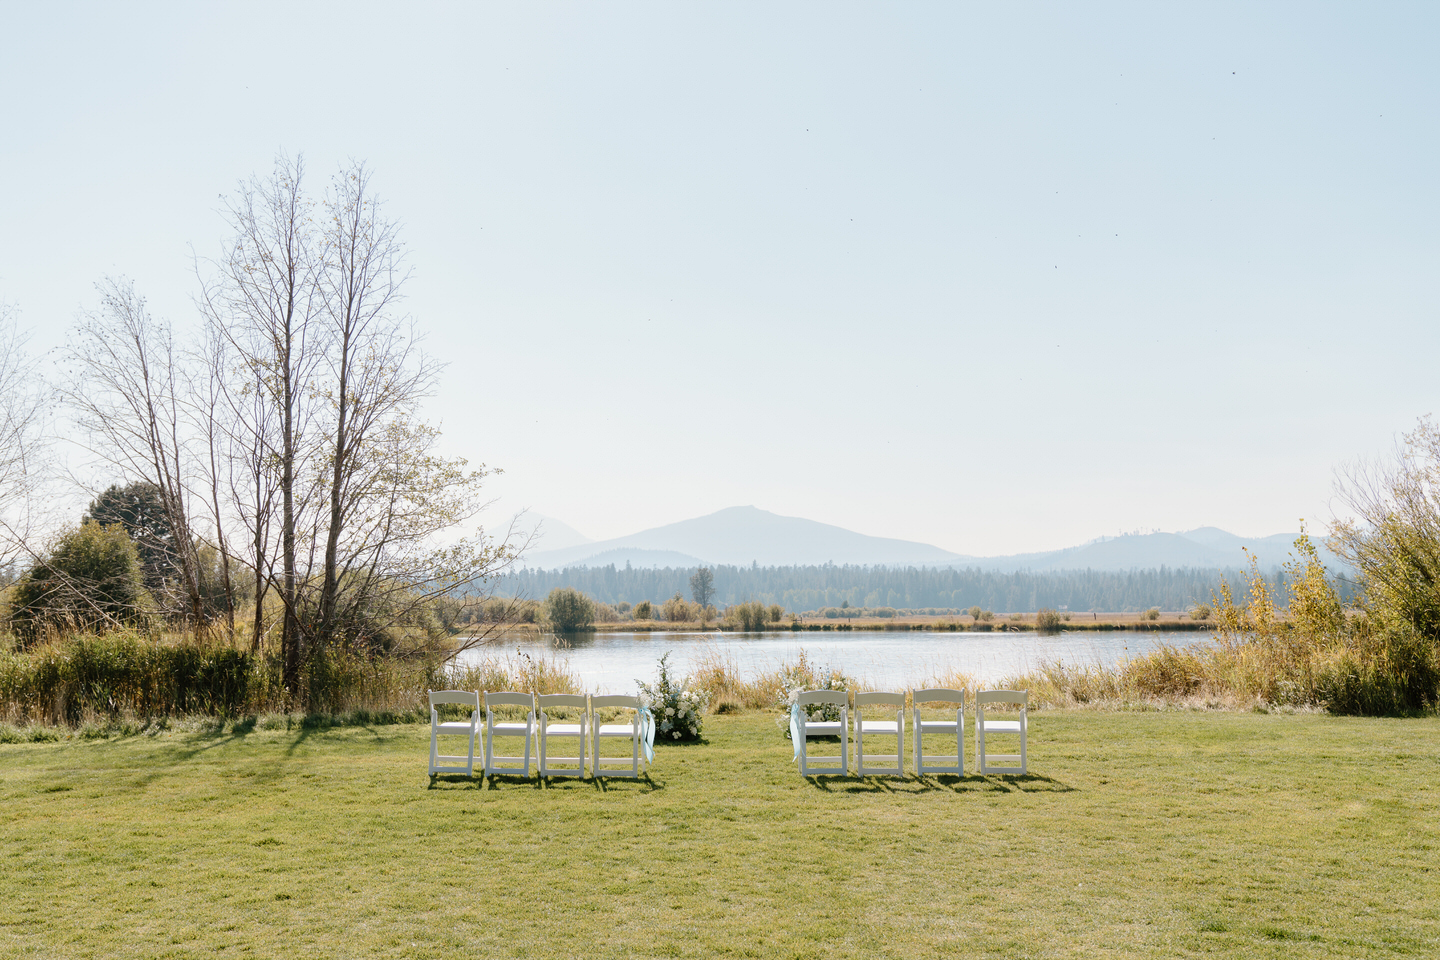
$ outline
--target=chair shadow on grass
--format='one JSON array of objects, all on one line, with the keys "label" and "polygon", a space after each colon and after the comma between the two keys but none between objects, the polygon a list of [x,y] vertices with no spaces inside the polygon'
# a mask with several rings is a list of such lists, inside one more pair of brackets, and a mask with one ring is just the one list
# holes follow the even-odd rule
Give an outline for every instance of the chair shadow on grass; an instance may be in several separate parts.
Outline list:
[{"label": "chair shadow on grass", "polygon": [[478,777],[470,777],[463,773],[442,773],[428,776],[427,790],[433,790],[444,789],[477,790],[481,788],[482,778]]},{"label": "chair shadow on grass", "polygon": [[665,789],[665,781],[655,781],[650,772],[646,771],[639,778],[621,777],[591,777],[591,783],[598,792],[605,793],[616,787],[627,787],[632,784],[644,786],[640,792],[645,793],[660,791]]},{"label": "chair shadow on grass", "polygon": [[494,774],[484,777],[476,776],[477,789],[496,791],[508,788],[549,791],[583,789],[605,793],[618,786],[639,785],[644,793],[657,792],[665,789],[665,780],[655,780],[648,771],[638,779],[632,778],[606,777],[596,778],[523,776],[517,772],[513,774]]},{"label": "chair shadow on grass", "polygon": [[912,794],[938,792],[950,792],[962,794],[998,793],[1060,793],[1075,792],[1078,788],[1048,776],[1037,774],[1015,775],[983,775],[928,774],[918,778],[912,774],[902,778],[882,775],[856,776],[852,774],[823,774],[803,778],[812,787],[826,793]]}]

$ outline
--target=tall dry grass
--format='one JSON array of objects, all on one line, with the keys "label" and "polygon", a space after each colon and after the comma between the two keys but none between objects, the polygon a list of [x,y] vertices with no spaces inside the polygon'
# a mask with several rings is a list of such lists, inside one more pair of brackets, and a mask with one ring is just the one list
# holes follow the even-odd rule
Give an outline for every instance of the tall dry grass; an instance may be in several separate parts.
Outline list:
[{"label": "tall dry grass", "polygon": [[150,637],[124,630],[101,635],[80,634],[52,638],[23,652],[14,649],[0,650],[0,723],[83,725],[109,721],[204,716],[227,718],[297,712],[318,715],[337,715],[357,712],[428,715],[428,689],[523,690],[545,693],[581,691],[582,684],[562,658],[533,657],[519,652],[450,665],[415,659],[375,658],[338,650],[312,660],[302,669],[303,704],[297,704],[284,685],[279,658],[238,648],[211,637],[173,634]]},{"label": "tall dry grass", "polygon": [[756,671],[748,675],[743,674],[731,652],[706,644],[695,657],[690,683],[708,694],[712,712],[728,713],[746,709],[768,709],[782,703],[794,689],[837,689],[860,690],[868,688],[862,679],[849,676],[834,667],[815,663],[802,647],[793,660],[780,661],[772,667]]},{"label": "tall dry grass", "polygon": [[568,662],[555,655],[548,657],[535,657],[517,650],[513,655],[508,654],[490,655],[479,661],[453,665],[441,674],[451,689],[483,691],[513,691],[543,694],[564,693],[582,693],[584,688],[580,679],[571,669]]}]

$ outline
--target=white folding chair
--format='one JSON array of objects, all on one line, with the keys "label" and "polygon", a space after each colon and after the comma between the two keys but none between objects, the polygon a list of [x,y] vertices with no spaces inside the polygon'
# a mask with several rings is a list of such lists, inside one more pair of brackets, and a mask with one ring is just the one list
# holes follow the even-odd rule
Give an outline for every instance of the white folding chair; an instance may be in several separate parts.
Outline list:
[{"label": "white folding chair", "polygon": [[[857,693],[855,694],[854,735],[857,776],[877,775],[904,776],[903,762],[904,718],[905,697],[903,693],[874,692]],[[866,734],[896,738],[896,754],[873,754],[870,759],[881,765],[867,766],[864,739]],[[894,708],[894,719],[866,719],[863,715],[864,706],[882,706]]]},{"label": "white folding chair", "polygon": [[[976,766],[980,774],[1015,774],[1024,775],[1027,771],[1027,735],[1028,725],[1026,708],[1028,696],[1027,691],[994,690],[976,692]],[[991,734],[1018,735],[1020,752],[1016,754],[987,754],[986,736]],[[986,719],[985,704],[1018,704],[1019,710],[1019,720]],[[993,766],[990,761],[1018,762],[1019,766]]]},{"label": "white folding chair", "polygon": [[[912,726],[914,771],[919,776],[935,773],[950,773],[963,775],[965,691],[946,688],[934,688],[912,691],[913,722]],[[955,754],[927,755],[923,753],[922,738],[926,733],[955,736]],[[921,703],[947,703],[955,706],[954,718],[948,716],[948,708],[943,719],[922,719]]]},{"label": "white folding chair", "polygon": [[[478,692],[466,691],[432,691],[428,691],[431,710],[431,736],[429,773],[432,777],[440,773],[464,773],[468,776],[473,776],[473,763],[479,719],[480,698]],[[466,736],[468,743],[468,751],[466,756],[440,754],[438,740],[439,736]],[[471,707],[470,719],[464,721],[440,721],[438,706],[452,704]],[[464,761],[464,765],[442,765],[442,761],[455,762]]]},{"label": "white folding chair", "polygon": [[[653,757],[653,725],[648,709],[638,696],[627,695],[612,695],[591,697],[591,719],[593,742],[591,761],[592,777],[606,776],[638,778],[647,762]],[[631,748],[630,757],[601,757],[601,738],[629,738]],[[632,709],[629,722],[617,723],[600,723],[598,710]]]},{"label": "white folding chair", "polygon": [[[544,777],[584,777],[589,713],[587,696],[582,695],[560,694],[537,695],[539,735],[539,776]],[[574,737],[577,744],[576,756],[550,756],[549,741],[556,737],[564,741]],[[550,719],[550,712],[562,709],[576,709],[580,714],[578,722],[555,722]],[[556,767],[555,763],[576,765]]]},{"label": "white folding chair", "polygon": [[[791,729],[796,760],[802,776],[836,775],[845,776],[849,774],[848,706],[849,692],[841,690],[800,691],[791,712]],[[841,742],[839,756],[809,756],[807,737],[839,735]],[[812,705],[830,705],[839,707],[840,719],[836,721],[810,719],[806,707]]]},{"label": "white folding chair", "polygon": [[[518,774],[527,778],[529,774],[536,720],[534,695],[514,692],[488,692],[484,693],[485,714],[484,775],[489,776],[497,774]],[[495,754],[493,740],[497,735],[504,737],[524,737],[524,756],[503,756]],[[495,707],[507,707],[529,708],[524,721],[496,721]],[[521,763],[519,768],[498,766],[502,763]]]}]

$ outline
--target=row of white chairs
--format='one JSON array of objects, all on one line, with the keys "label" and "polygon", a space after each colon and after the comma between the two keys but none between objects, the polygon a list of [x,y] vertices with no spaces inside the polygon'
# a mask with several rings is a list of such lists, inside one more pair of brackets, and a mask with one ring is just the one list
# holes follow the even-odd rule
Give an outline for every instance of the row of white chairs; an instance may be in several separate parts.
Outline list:
[{"label": "row of white chairs", "polygon": [[[530,775],[532,747],[540,777],[585,777],[588,770],[591,777],[639,777],[653,760],[654,721],[650,710],[639,697],[489,692],[447,690],[429,692],[431,718],[430,777],[443,773],[462,773],[473,777],[478,741],[483,775]],[[630,757],[601,757],[600,746],[604,739],[630,739]],[[467,754],[441,755],[439,737],[460,735],[468,739]],[[495,753],[495,737],[523,738],[523,752],[508,756]],[[439,708],[445,704],[472,708],[468,720],[440,720]],[[496,708],[519,708],[527,711],[523,720],[497,720]],[[629,710],[629,722],[609,723],[600,721],[600,712],[623,714]],[[571,748],[574,755],[556,755],[551,747]],[[555,719],[561,710],[573,716]]]},{"label": "row of white chairs", "polygon": [[[850,775],[850,742],[855,746],[855,773],[859,776],[880,775],[905,776],[904,754],[906,693],[894,692],[854,693],[853,725],[850,721],[851,695],[845,690],[800,691],[792,708],[790,723],[796,761],[802,776]],[[911,690],[908,698],[913,711],[911,736],[914,774],[965,774],[964,752],[966,691],[946,688]],[[1027,773],[1027,691],[988,690],[975,693],[975,763],[980,775]],[[926,734],[955,735],[955,753],[924,755],[921,738]],[[841,753],[837,756],[813,756],[807,746],[808,737],[839,736]],[[1018,753],[992,753],[986,739],[998,735],[1019,735]],[[866,754],[865,736],[895,740],[895,754]],[[986,706],[1003,704],[1018,707],[1018,719],[986,716]],[[812,719],[807,708],[813,706],[837,706],[840,720]],[[921,704],[948,704],[942,719],[922,719]],[[894,719],[868,719],[862,715],[864,708],[895,708]],[[949,706],[954,708],[953,720],[948,714]]]}]

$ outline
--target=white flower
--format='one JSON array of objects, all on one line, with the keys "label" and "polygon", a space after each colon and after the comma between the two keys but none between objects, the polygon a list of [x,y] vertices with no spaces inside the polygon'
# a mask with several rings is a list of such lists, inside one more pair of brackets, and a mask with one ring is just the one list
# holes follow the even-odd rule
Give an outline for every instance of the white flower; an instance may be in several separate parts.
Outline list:
[{"label": "white flower", "polygon": [[672,716],[676,713],[673,707],[669,707],[667,706],[664,711],[666,716]]},{"label": "white flower", "polygon": [[673,733],[673,738],[677,739],[681,738],[681,732],[677,731]]}]

